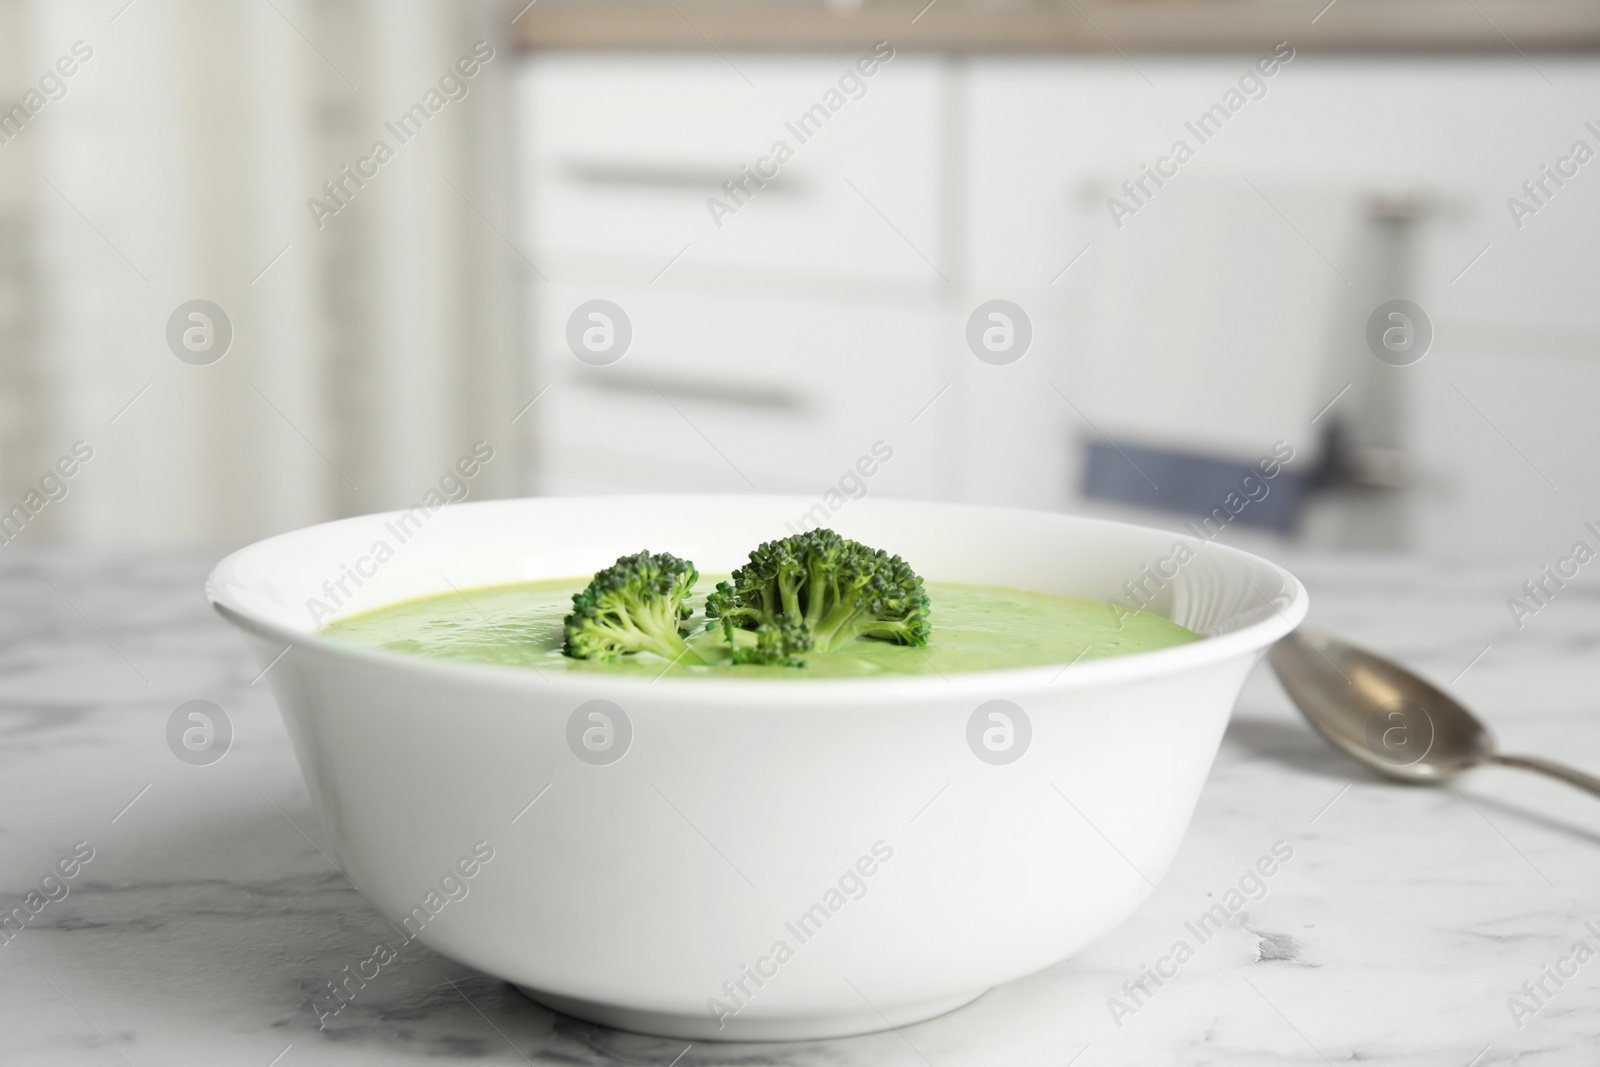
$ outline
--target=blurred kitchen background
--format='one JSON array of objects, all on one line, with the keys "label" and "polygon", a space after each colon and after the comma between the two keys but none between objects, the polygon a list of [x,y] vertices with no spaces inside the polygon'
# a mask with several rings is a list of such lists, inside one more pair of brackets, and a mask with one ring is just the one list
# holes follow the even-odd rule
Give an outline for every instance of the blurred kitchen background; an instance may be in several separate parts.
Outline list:
[{"label": "blurred kitchen background", "polygon": [[[447,495],[685,491],[804,493],[832,512],[859,494],[950,499],[1122,516],[1178,528],[1223,507],[1234,542],[1541,562],[1564,552],[1600,514],[1600,322],[1595,245],[1600,228],[1600,3],[1568,0],[880,0],[816,2],[477,0],[0,0],[0,539],[7,548],[221,548],[326,518],[411,505],[442,482]],[[1259,458],[1291,455],[1241,508],[1226,502]],[[494,455],[470,480],[449,473],[481,441]]]}]

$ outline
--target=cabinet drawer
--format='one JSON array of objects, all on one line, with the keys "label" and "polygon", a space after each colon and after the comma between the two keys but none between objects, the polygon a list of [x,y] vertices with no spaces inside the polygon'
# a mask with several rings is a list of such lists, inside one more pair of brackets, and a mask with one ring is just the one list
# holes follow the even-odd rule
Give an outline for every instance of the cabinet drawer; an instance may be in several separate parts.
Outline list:
[{"label": "cabinet drawer", "polygon": [[948,381],[949,329],[940,313],[921,307],[890,308],[773,298],[732,298],[631,290],[603,294],[627,313],[633,337],[621,360],[598,367],[579,360],[568,347],[567,322],[575,309],[598,294],[560,285],[539,288],[534,306],[539,380],[553,385],[536,410],[545,491],[679,489],[802,491],[827,484],[881,439],[897,453],[875,485],[924,496],[939,492],[943,470],[937,438],[948,407],[918,415]]},{"label": "cabinet drawer", "polygon": [[534,57],[522,71],[523,191],[528,244],[559,276],[562,259],[626,261],[643,282],[680,257],[684,266],[771,266],[944,285],[938,196],[940,95],[937,60],[899,56],[877,66],[872,78],[860,76],[854,53],[796,59],[736,54],[725,64],[715,57],[625,56]]}]

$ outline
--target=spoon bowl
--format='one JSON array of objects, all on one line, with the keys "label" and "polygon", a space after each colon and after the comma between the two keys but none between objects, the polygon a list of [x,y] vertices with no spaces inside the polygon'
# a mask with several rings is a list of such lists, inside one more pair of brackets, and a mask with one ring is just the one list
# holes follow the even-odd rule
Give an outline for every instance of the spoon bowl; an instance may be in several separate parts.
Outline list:
[{"label": "spoon bowl", "polygon": [[1600,779],[1538,758],[1500,754],[1490,729],[1456,699],[1403,666],[1341,640],[1298,629],[1277,642],[1269,652],[1270,662],[1286,692],[1320,734],[1351,757],[1387,777],[1418,784],[1442,784],[1461,772],[1486,763],[1519,767],[1552,776],[1600,795]]}]

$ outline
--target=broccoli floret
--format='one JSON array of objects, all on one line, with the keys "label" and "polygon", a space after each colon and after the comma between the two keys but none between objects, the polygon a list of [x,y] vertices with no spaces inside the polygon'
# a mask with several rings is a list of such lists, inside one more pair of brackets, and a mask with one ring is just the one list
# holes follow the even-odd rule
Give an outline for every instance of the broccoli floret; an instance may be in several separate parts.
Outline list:
[{"label": "broccoli floret", "polygon": [[813,639],[810,631],[798,614],[784,613],[772,620],[759,623],[754,630],[735,629],[731,618],[723,616],[724,635],[732,651],[733,664],[804,666],[796,657],[813,649]]},{"label": "broccoli floret", "polygon": [[573,612],[564,619],[564,654],[579,659],[613,660],[626,653],[649,652],[680,663],[703,665],[706,661],[688,647],[679,629],[693,611],[685,602],[699,576],[694,564],[667,553],[643,552],[619,558],[612,566],[597,572],[588,586],[573,597]]},{"label": "broccoli floret", "polygon": [[720,584],[705,604],[708,619],[723,619],[725,634],[736,630],[756,631],[759,649],[764,628],[770,654],[783,654],[787,662],[806,647],[792,636],[795,619],[809,635],[809,648],[821,652],[834,650],[861,636],[918,647],[926,646],[930,635],[929,602],[919,576],[900,558],[844,538],[825,528],[762,544],[750,555],[749,562]]}]

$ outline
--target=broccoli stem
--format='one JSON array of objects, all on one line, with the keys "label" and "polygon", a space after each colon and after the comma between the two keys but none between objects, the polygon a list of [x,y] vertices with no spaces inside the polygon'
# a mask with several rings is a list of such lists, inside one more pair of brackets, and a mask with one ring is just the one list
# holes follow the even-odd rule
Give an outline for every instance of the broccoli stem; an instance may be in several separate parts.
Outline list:
[{"label": "broccoli stem", "polygon": [[699,655],[678,635],[669,638],[646,634],[639,644],[639,650],[650,652],[679,664],[690,665],[707,665],[707,661]]},{"label": "broccoli stem", "polygon": [[800,615],[799,598],[799,589],[794,575],[780,571],[778,582],[781,598],[781,609],[778,613]]},{"label": "broccoli stem", "polygon": [[831,650],[854,638],[856,634],[850,628],[850,624],[863,613],[857,605],[840,603],[812,625],[812,630],[820,650]]},{"label": "broccoli stem", "polygon": [[632,611],[621,616],[638,636],[634,640],[639,650],[648,651],[677,662],[704,666],[707,662],[689,647],[679,631],[677,615],[664,600],[653,600],[634,606],[642,617],[637,624],[632,617]]}]

